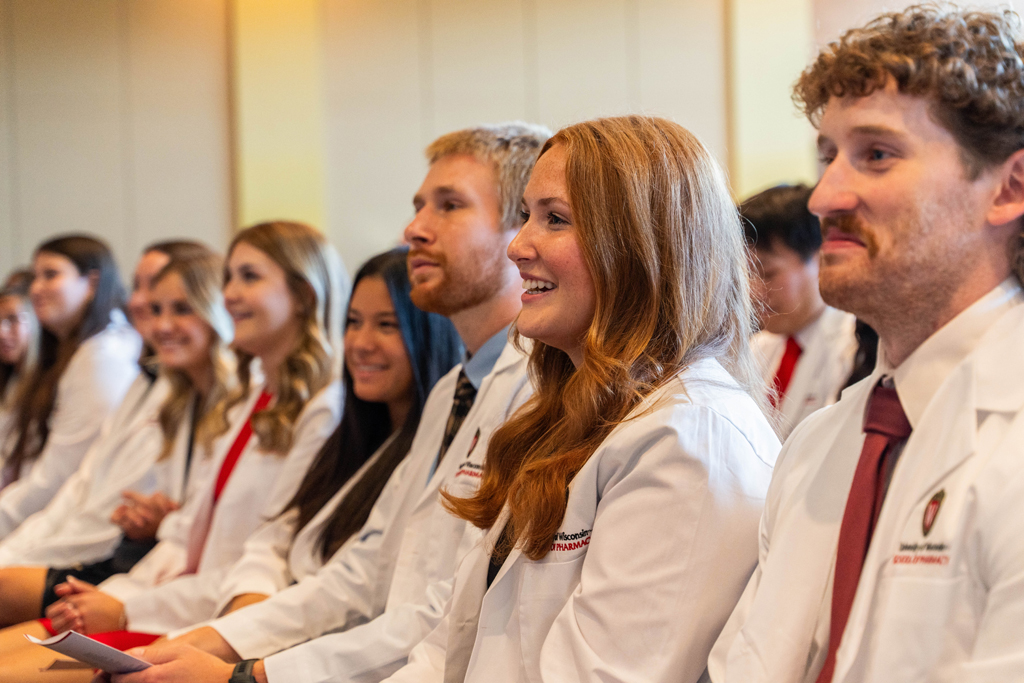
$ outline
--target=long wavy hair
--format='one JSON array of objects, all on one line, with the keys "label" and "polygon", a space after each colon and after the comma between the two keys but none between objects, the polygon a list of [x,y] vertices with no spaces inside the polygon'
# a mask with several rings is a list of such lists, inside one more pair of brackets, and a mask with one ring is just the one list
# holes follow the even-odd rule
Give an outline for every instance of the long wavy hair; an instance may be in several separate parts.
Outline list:
[{"label": "long wavy hair", "polygon": [[[297,345],[277,370],[277,385],[266,389],[276,397],[273,405],[253,415],[251,423],[261,449],[281,454],[287,453],[292,444],[294,423],[310,398],[327,386],[340,373],[342,314],[349,295],[348,279],[337,253],[320,232],[307,225],[288,221],[274,221],[255,225],[238,233],[229,246],[228,259],[237,245],[244,242],[264,253],[285,271],[288,286],[302,313],[301,336]],[[250,394],[252,355],[236,349],[239,386],[230,398],[217,409],[224,413]]]},{"label": "long wavy hair", "polygon": [[28,318],[29,336],[27,348],[24,356],[15,363],[0,362],[0,405],[13,404],[13,397],[17,394],[16,378],[30,374],[38,353],[39,333],[39,326],[29,299],[29,291],[33,277],[32,270],[17,270],[10,274],[0,292],[0,299],[7,298],[16,299],[21,312]]},{"label": "long wavy hair", "polygon": [[[542,154],[555,145],[562,145],[566,154],[565,176],[578,244],[595,286],[596,308],[582,346],[582,364],[576,369],[566,352],[535,342],[528,363],[536,394],[490,439],[481,485],[473,497],[461,499],[444,492],[445,505],[455,514],[481,528],[492,527],[506,504],[511,514],[507,546],[495,549],[500,556],[519,544],[530,559],[543,558],[566,512],[568,485],[606,437],[618,425],[643,413],[636,410],[644,399],[696,361],[716,357],[757,402],[762,403],[763,385],[747,347],[753,324],[743,232],[722,171],[704,145],[683,127],[664,119],[634,116],[593,120],[562,129],[545,146]],[[515,330],[513,341],[522,348],[521,334]]]},{"label": "long wavy hair", "polygon": [[213,334],[209,352],[209,360],[214,382],[205,396],[200,397],[186,372],[161,366],[160,373],[169,382],[170,390],[159,411],[158,418],[163,436],[163,444],[159,460],[169,457],[179,428],[190,413],[198,418],[194,427],[195,440],[209,453],[213,440],[228,430],[229,425],[222,410],[207,409],[226,399],[235,382],[235,357],[229,347],[233,337],[233,324],[225,308],[221,286],[223,275],[223,258],[205,247],[201,250],[191,248],[183,258],[173,258],[153,279],[154,286],[171,275],[177,275],[181,280],[189,306],[209,327]]},{"label": "long wavy hair", "polygon": [[413,379],[411,405],[403,425],[392,425],[386,404],[363,401],[354,392],[351,376],[346,366],[343,373],[346,396],[344,413],[338,427],[321,449],[292,500],[284,510],[296,509],[298,513],[297,535],[386,440],[391,433],[396,434],[376,461],[366,470],[337,506],[321,532],[318,542],[323,559],[327,560],[365,523],[373,506],[394,470],[407,454],[419,425],[423,406],[434,384],[459,361],[462,344],[453,326],[447,318],[436,314],[423,312],[412,303],[406,261],[407,248],[402,247],[374,256],[361,267],[354,280],[353,291],[365,277],[379,277],[385,282],[393,305],[402,339],[412,367]]},{"label": "long wavy hair", "polygon": [[74,234],[55,238],[42,243],[34,254],[54,254],[70,259],[81,276],[95,274],[94,290],[81,315],[81,320],[65,339],[44,328],[40,331],[37,357],[38,361],[20,386],[17,398],[18,411],[12,435],[14,443],[6,464],[18,468],[24,462],[34,459],[43,449],[48,438],[50,418],[54,408],[58,384],[72,357],[82,343],[102,331],[110,324],[112,312],[117,309],[123,310],[126,298],[118,267],[108,246],[98,239],[85,235]]}]

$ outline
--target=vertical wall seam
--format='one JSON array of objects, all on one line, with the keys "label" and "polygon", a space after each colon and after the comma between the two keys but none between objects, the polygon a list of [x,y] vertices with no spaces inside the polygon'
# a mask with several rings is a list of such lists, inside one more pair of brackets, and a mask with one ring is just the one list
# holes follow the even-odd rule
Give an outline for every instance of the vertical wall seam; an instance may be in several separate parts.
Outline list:
[{"label": "vertical wall seam", "polygon": [[18,121],[16,101],[16,72],[17,68],[16,51],[16,39],[13,0],[0,0],[4,4],[3,13],[8,19],[5,27],[0,27],[7,33],[8,63],[8,73],[3,86],[7,89],[8,123],[7,131],[9,155],[7,171],[9,175],[10,203],[8,212],[11,223],[12,239],[11,249],[13,256],[11,266],[16,267],[22,261],[23,247],[21,236],[21,201],[17,170],[19,157],[18,140]]},{"label": "vertical wall seam", "polygon": [[133,0],[120,0],[117,4],[117,16],[119,83],[119,101],[121,128],[121,149],[122,197],[124,216],[121,226],[121,243],[129,245],[129,254],[134,255],[141,247],[139,240],[140,228],[138,221],[137,199],[136,195],[137,185],[135,155],[136,155],[133,119],[135,109],[132,105],[133,87],[131,71],[131,10],[129,4]]},{"label": "vertical wall seam", "polygon": [[240,148],[238,112],[236,82],[236,33],[237,29],[235,7],[236,0],[223,0],[222,5],[224,14],[225,62],[224,79],[226,103],[226,114],[225,127],[227,147],[227,158],[229,211],[228,242],[235,231],[241,229],[240,220],[241,192],[238,153]]},{"label": "vertical wall seam", "polygon": [[435,137],[434,126],[435,113],[434,108],[434,76],[433,53],[432,0],[418,0],[417,6],[418,22],[418,52],[420,91],[421,146],[426,147]]},{"label": "vertical wall seam", "polygon": [[723,0],[722,6],[723,14],[722,18],[723,42],[723,77],[727,157],[727,169],[730,187],[735,199],[736,189],[736,184],[739,177],[739,160],[737,118],[735,110],[736,102],[734,91],[736,82],[734,53],[733,49],[735,40],[733,20],[734,16],[734,0]]},{"label": "vertical wall seam", "polygon": [[629,109],[634,112],[642,110],[642,70],[640,44],[640,0],[625,0],[623,8],[624,12],[625,46],[627,81],[627,96]]},{"label": "vertical wall seam", "polygon": [[540,123],[539,82],[539,52],[537,8],[535,0],[522,0],[523,28],[524,80],[524,112],[528,121],[535,123]]}]

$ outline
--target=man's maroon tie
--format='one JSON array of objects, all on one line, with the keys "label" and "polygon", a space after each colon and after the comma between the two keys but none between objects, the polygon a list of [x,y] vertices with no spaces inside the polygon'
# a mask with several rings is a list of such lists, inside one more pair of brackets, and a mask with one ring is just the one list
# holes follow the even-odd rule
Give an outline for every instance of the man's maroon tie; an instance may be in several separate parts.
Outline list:
[{"label": "man's maroon tie", "polygon": [[911,426],[903,410],[895,389],[885,387],[880,383],[875,388],[869,400],[864,424],[865,440],[848,497],[840,530],[833,588],[828,652],[824,666],[816,683],[831,683],[834,671],[836,654],[852,607],[863,565],[886,492],[886,471],[892,468],[887,462],[897,445],[909,437]]},{"label": "man's maroon tie", "polygon": [[798,360],[803,350],[793,336],[788,336],[786,343],[786,347],[773,381],[774,392],[768,397],[773,408],[781,405],[791,380]]}]

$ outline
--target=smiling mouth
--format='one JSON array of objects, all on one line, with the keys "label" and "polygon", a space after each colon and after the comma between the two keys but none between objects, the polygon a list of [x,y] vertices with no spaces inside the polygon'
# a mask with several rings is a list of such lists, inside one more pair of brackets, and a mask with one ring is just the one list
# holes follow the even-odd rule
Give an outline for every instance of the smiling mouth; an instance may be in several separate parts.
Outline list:
[{"label": "smiling mouth", "polygon": [[555,284],[547,281],[536,279],[529,279],[523,279],[522,286],[528,294],[538,294],[556,288]]},{"label": "smiling mouth", "polygon": [[851,233],[843,231],[837,228],[831,228],[827,231],[824,242],[841,243],[848,243],[865,246],[865,242],[855,235]]}]

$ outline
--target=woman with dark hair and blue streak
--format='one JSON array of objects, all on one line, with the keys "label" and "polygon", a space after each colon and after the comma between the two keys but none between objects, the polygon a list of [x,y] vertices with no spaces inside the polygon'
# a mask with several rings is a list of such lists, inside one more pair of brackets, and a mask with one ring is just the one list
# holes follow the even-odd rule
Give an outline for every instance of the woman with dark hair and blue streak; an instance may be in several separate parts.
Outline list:
[{"label": "woman with dark hair and blue streak", "polygon": [[[410,299],[404,247],[372,257],[357,273],[348,310],[344,342],[344,412],[338,427],[322,447],[295,494],[281,514],[269,520],[247,540],[242,558],[230,569],[214,595],[194,595],[188,604],[168,604],[162,631],[172,637],[187,632],[184,640],[221,638],[211,627],[186,630],[223,614],[263,600],[317,572],[362,527],[386,482],[408,453],[420,420],[422,407],[433,385],[461,359],[461,341],[447,318],[417,309]],[[87,622],[71,625],[89,631]]]}]

